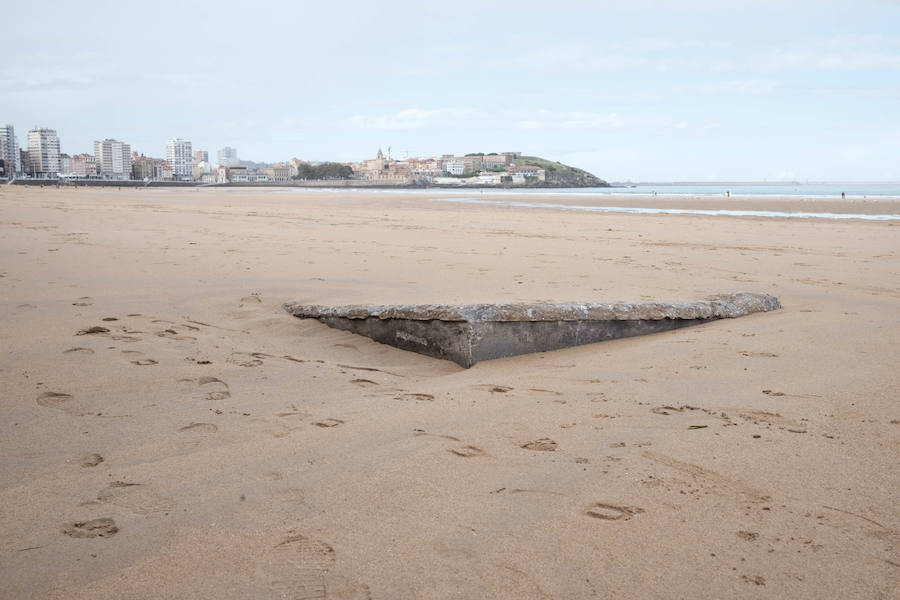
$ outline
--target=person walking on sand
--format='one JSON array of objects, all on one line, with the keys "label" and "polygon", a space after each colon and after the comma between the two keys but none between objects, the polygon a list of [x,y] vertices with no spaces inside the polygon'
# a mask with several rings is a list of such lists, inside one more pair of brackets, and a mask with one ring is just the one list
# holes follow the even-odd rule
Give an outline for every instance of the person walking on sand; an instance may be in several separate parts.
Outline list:
[{"label": "person walking on sand", "polygon": [[842,199],[846,199],[846,195],[845,192],[842,192],[841,195]]}]

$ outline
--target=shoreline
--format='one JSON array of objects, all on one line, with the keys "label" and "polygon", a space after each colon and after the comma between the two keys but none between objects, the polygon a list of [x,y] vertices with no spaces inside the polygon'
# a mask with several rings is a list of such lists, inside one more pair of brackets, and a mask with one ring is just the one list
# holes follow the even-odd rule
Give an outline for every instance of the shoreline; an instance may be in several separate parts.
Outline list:
[{"label": "shoreline", "polygon": [[[485,191],[465,190],[385,188],[379,189],[303,188],[270,186],[260,187],[163,186],[137,187],[98,186],[89,188],[95,194],[126,194],[138,192],[150,192],[157,195],[180,197],[184,194],[199,194],[203,197],[222,196],[223,200],[249,194],[258,194],[262,197],[288,197],[299,202],[329,198],[344,204],[352,201],[399,200],[416,204],[435,202],[466,205],[472,210],[493,206],[500,208],[514,207],[551,211],[668,214],[676,217],[679,210],[701,216],[706,212],[735,212],[784,213],[783,215],[761,214],[760,217],[797,218],[802,212],[813,218],[815,213],[840,214],[883,215],[890,222],[900,216],[900,198],[885,197],[864,199],[798,196],[739,196],[655,195],[588,193],[547,191],[500,190]],[[0,194],[21,188],[0,185]],[[56,186],[48,186],[37,193],[57,192]],[[63,186],[58,191],[81,193]],[[734,217],[753,217],[753,214],[733,214]]]},{"label": "shoreline", "polygon": [[[151,181],[147,182],[136,180],[50,179],[27,179],[17,178],[10,185],[49,187],[114,187],[137,188],[147,187],[160,188],[180,188],[189,187],[222,189],[235,188],[281,188],[318,189],[322,188],[340,190],[346,189],[361,190],[396,189],[414,190],[439,189],[451,190],[460,189],[493,190],[550,189],[567,189],[616,188],[625,186],[601,185],[580,185],[576,186],[551,184],[529,185],[510,184],[506,185],[471,185],[467,184],[449,185],[418,183],[396,184],[362,180],[315,180],[291,182],[245,182],[205,183],[197,181]],[[9,185],[8,180],[2,179],[0,185]]]}]

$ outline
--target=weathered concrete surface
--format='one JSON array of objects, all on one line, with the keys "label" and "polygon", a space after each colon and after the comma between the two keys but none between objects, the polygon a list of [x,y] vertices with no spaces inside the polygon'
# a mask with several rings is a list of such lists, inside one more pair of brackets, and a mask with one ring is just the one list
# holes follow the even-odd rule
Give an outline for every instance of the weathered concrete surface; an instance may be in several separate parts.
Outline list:
[{"label": "weathered concrete surface", "polygon": [[315,318],[332,327],[353,332],[396,347],[455,362],[467,368],[483,360],[556,349],[614,339],[664,331],[724,318],[733,318],[780,308],[780,302],[772,295],[739,292],[712,296],[705,300],[689,303],[663,303],[655,302],[599,304],[593,303],[571,303],[557,304],[535,303],[455,305],[331,306],[284,304],[285,310],[300,318]]}]

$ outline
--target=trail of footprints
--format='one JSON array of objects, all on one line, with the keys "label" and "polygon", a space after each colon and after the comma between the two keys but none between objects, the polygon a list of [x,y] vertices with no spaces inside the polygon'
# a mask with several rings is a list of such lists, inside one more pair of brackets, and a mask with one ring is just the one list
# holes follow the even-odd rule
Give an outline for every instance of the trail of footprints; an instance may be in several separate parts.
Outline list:
[{"label": "trail of footprints", "polygon": [[[268,564],[272,571],[272,588],[279,596],[312,599],[325,597],[324,576],[334,563],[334,550],[327,544],[299,534],[292,534],[275,546]],[[173,502],[154,494],[142,485],[116,481],[105,488],[97,495],[97,502],[121,506],[139,514],[148,515],[172,510]],[[637,507],[597,502],[585,508],[582,514],[595,519],[608,521],[627,520],[645,511]],[[119,531],[112,519],[103,519],[68,524],[63,532],[71,537],[107,537]],[[220,401],[232,397],[228,384],[216,377],[202,376],[193,381],[199,389],[193,394],[193,398],[209,401]],[[226,358],[226,363],[248,368],[260,367],[265,359],[277,358],[299,363],[311,362],[287,355],[278,357],[260,352],[234,352]],[[415,435],[433,436],[458,443],[446,451],[455,457],[469,459],[490,456],[485,450],[475,445],[465,444],[456,436],[433,434],[416,429]],[[196,341],[195,337],[181,334],[176,327],[195,332],[200,328],[185,323],[177,324],[171,321],[156,319],[150,323],[166,327],[155,336],[176,341]],[[144,333],[121,327],[122,333],[114,334],[107,326],[88,326],[75,334],[81,336],[106,335],[118,341],[132,342],[141,340],[135,334]],[[38,399],[38,404],[75,414],[83,414],[71,406],[72,395],[60,392],[44,392]],[[537,452],[554,452],[558,446],[554,440],[544,437],[518,444],[522,449]],[[213,423],[191,422],[177,430],[186,433],[213,434],[219,430]],[[435,400],[434,395],[421,392],[403,392],[394,396],[398,401],[431,402]],[[505,394],[513,391],[512,387],[495,384],[479,384],[474,388],[492,394]],[[316,428],[331,429],[345,424],[344,420],[330,417],[311,422]],[[349,382],[363,388],[379,386],[378,382],[365,377],[356,377]],[[404,376],[374,368],[338,364],[340,368],[372,372],[382,372],[399,377]],[[104,460],[98,453],[82,459],[82,467],[93,467]],[[73,347],[64,352],[71,355],[92,355],[94,350],[83,347]],[[130,363],[140,366],[151,366],[159,363],[153,358],[136,358]],[[241,299],[241,307],[262,302],[257,294]],[[75,306],[91,306],[91,298],[80,298]],[[102,319],[107,323],[119,321],[114,316]],[[307,415],[295,411],[277,416]],[[194,363],[207,364],[211,361],[190,359]],[[559,394],[550,390],[535,390],[530,391]],[[122,351],[130,355],[141,354],[134,351]],[[129,317],[143,316],[134,312]],[[198,321],[197,325],[210,326]]]},{"label": "trail of footprints", "polygon": [[[595,502],[584,508],[582,514],[588,517],[604,521],[626,521],[637,515],[645,512],[643,508],[634,506],[613,504],[602,502]],[[522,449],[539,452],[554,452],[558,446],[557,442],[545,437],[522,443],[518,446]],[[482,449],[473,445],[460,445],[448,449],[449,453],[462,458],[473,458],[490,456]],[[441,434],[433,434],[421,429],[414,429],[414,436],[428,436],[460,442],[459,438],[454,436]],[[576,459],[576,463],[581,464],[587,463],[587,459]],[[523,492],[536,490],[511,490],[510,493]],[[494,493],[507,490],[505,488],[501,488]]]}]

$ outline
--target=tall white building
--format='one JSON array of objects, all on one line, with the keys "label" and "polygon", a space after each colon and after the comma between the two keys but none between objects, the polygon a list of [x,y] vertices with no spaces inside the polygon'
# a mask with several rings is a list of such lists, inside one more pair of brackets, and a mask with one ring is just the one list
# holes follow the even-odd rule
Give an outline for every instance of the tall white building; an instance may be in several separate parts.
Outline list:
[{"label": "tall white building", "polygon": [[168,141],[166,151],[166,160],[171,168],[174,179],[179,180],[191,180],[193,176],[192,142],[177,138]]},{"label": "tall white building", "polygon": [[443,171],[452,175],[463,175],[465,171],[465,164],[463,160],[459,158],[454,158],[450,159],[445,159],[443,163]]},{"label": "tall white building", "polygon": [[9,170],[18,173],[22,172],[18,143],[13,126],[8,124],[0,128],[0,159],[3,159],[9,166]]},{"label": "tall white building", "polygon": [[94,141],[94,155],[98,172],[101,178],[108,179],[126,180],[131,178],[132,164],[132,159],[130,145],[113,139],[108,139],[101,141]]},{"label": "tall white building", "polygon": [[236,149],[226,146],[218,151],[217,157],[219,166],[230,167],[239,164],[239,160]]},{"label": "tall white building", "polygon": [[36,128],[28,132],[28,149],[31,173],[34,177],[45,178],[56,177],[59,171],[59,137],[54,129]]}]

